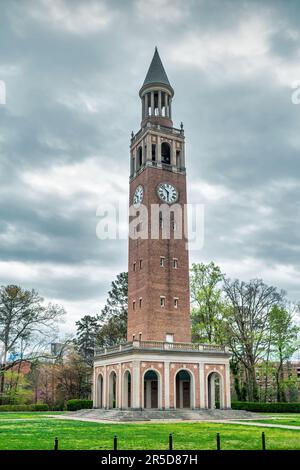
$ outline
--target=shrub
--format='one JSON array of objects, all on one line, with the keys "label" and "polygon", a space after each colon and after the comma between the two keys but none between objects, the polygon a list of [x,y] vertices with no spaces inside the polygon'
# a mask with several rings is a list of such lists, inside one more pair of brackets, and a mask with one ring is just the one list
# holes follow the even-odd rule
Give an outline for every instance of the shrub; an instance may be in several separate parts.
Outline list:
[{"label": "shrub", "polygon": [[237,410],[243,410],[255,412],[281,413],[300,413],[300,403],[269,403],[249,402],[245,402],[237,401],[232,403],[231,408]]},{"label": "shrub", "polygon": [[93,407],[93,403],[92,400],[82,399],[72,399],[67,402],[67,410],[70,411],[74,411],[82,409],[90,409]]},{"label": "shrub", "polygon": [[4,412],[21,411],[49,411],[49,406],[46,404],[33,404],[29,405],[0,405],[0,412]]}]

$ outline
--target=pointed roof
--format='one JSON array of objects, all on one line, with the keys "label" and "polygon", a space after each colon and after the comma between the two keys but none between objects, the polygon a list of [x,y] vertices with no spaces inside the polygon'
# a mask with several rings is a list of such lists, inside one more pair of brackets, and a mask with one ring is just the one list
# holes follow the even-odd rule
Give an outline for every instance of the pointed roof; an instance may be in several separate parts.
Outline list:
[{"label": "pointed roof", "polygon": [[172,89],[158,52],[157,47],[155,47],[155,51],[149,68],[145,79],[142,88],[143,88],[148,85],[155,84],[162,84],[167,86]]}]

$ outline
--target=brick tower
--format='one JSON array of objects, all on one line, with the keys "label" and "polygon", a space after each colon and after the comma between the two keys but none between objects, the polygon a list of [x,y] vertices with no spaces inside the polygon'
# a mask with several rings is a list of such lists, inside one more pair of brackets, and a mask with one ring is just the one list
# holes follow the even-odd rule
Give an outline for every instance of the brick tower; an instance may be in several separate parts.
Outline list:
[{"label": "brick tower", "polygon": [[[218,402],[221,408],[230,408],[230,398],[229,351],[222,345],[191,344],[189,292],[189,270],[185,207],[186,201],[186,179],[184,137],[183,124],[179,129],[172,126],[172,102],[174,91],[170,84],[156,48],[147,74],[139,93],[142,111],[141,129],[131,136],[130,155],[129,228],[128,281],[128,326],[126,343],[95,351],[93,399],[95,408],[104,409],[135,410],[152,415],[150,409],[155,409],[155,418],[166,416],[159,414],[159,410],[170,411],[186,408],[197,410],[214,408]],[[111,414],[111,419],[115,419],[116,414]]]},{"label": "brick tower", "polygon": [[[137,235],[136,239],[129,238],[128,293],[128,340],[137,339],[173,342],[190,342],[189,272],[187,242],[183,229],[185,225],[186,181],[184,142],[184,130],[173,128],[172,115],[172,100],[174,92],[170,84],[156,48],[154,55],[140,93],[142,108],[141,128],[137,134],[132,136],[130,152],[130,191],[129,204],[138,210],[142,204],[147,212],[148,236],[143,239]],[[157,223],[159,230],[159,239],[151,237],[152,226]],[[172,209],[174,205],[180,220],[176,221]],[[153,216],[151,209],[155,204],[158,210]],[[159,205],[163,205],[165,210],[159,211]],[[164,237],[163,228],[169,232]]]}]

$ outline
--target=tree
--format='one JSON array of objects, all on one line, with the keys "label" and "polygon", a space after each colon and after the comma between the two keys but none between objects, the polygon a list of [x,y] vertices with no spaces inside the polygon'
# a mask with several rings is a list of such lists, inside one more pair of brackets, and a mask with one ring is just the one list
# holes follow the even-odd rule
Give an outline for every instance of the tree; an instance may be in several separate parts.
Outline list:
[{"label": "tree", "polygon": [[192,333],[194,341],[212,343],[221,343],[221,334],[220,325],[221,317],[220,313],[222,309],[222,289],[220,285],[224,278],[224,276],[218,266],[212,262],[208,264],[192,264],[190,285],[191,299],[193,307],[192,312]]},{"label": "tree", "polygon": [[274,305],[271,309],[269,315],[270,334],[271,352],[273,360],[277,362],[275,375],[276,379],[277,401],[285,401],[284,384],[284,369],[283,371],[284,362],[291,358],[294,353],[298,349],[299,345],[297,341],[300,329],[293,323],[293,313],[287,308],[278,305]]},{"label": "tree", "polygon": [[100,325],[98,317],[95,316],[85,315],[82,319],[76,322],[77,329],[76,334],[75,343],[77,347],[79,352],[88,364],[91,366],[93,365],[93,358],[97,337],[99,331]]},{"label": "tree", "polygon": [[[0,340],[3,345],[2,363],[0,366],[0,404],[3,396],[5,377],[4,372],[13,367],[16,363],[25,358],[30,359],[33,355],[37,353],[37,345],[42,344],[46,335],[54,330],[58,321],[65,312],[63,308],[56,305],[43,305],[43,298],[34,290],[27,290],[15,285],[7,285],[0,288]],[[11,357],[8,361],[8,353]]]},{"label": "tree", "polygon": [[61,363],[56,365],[55,372],[56,376],[55,381],[56,386],[55,393],[60,404],[74,398],[80,398],[85,399],[90,398],[92,376],[90,367],[85,362],[82,357],[77,351],[70,348],[68,353]]},{"label": "tree", "polygon": [[225,279],[223,287],[227,303],[226,307],[223,311],[224,326],[228,343],[235,358],[244,365],[246,374],[247,394],[248,400],[252,401],[258,399],[256,376],[255,368],[258,361],[263,358],[268,345],[269,333],[269,314],[274,305],[282,305],[284,297],[284,292],[279,292],[275,287],[266,285],[262,280],[256,279],[246,282],[235,280]]},{"label": "tree", "polygon": [[128,272],[123,272],[118,274],[116,280],[112,282],[112,287],[108,294],[108,296],[105,307],[102,310],[98,318],[100,325],[100,327],[97,333],[97,338],[96,342],[98,347],[108,347],[126,341],[127,333],[128,296]]},{"label": "tree", "polygon": [[5,380],[4,399],[6,404],[22,404],[30,402],[32,398],[32,391],[30,388],[30,384],[26,377],[22,373],[11,369],[4,372]]}]

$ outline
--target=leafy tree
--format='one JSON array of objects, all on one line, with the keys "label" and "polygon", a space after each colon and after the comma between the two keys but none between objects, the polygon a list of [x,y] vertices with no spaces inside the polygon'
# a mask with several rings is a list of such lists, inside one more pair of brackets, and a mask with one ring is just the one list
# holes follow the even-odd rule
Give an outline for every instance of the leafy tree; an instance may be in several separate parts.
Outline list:
[{"label": "leafy tree", "polygon": [[269,315],[271,350],[272,359],[277,363],[276,368],[276,374],[277,402],[285,401],[284,385],[284,362],[290,359],[299,346],[297,339],[300,328],[295,325],[293,321],[293,313],[289,309],[275,304],[271,309]]},{"label": "leafy tree", "polygon": [[222,340],[221,318],[222,302],[222,286],[219,285],[223,281],[224,276],[218,266],[212,262],[208,264],[192,264],[190,286],[192,306],[192,332],[193,340],[198,342],[215,343],[220,343]]},{"label": "leafy tree", "polygon": [[[0,366],[0,404],[4,390],[5,375],[4,372],[12,368],[16,363],[25,358],[30,359],[37,354],[38,346],[44,343],[45,337],[49,334],[53,334],[58,320],[65,313],[63,308],[56,305],[43,305],[43,298],[34,290],[27,290],[15,285],[7,285],[0,288],[0,340],[3,346],[2,363]],[[9,353],[11,357],[8,359]]]},{"label": "leafy tree", "polygon": [[95,316],[85,315],[82,319],[76,322],[77,329],[76,334],[75,343],[80,353],[87,363],[91,366],[93,365],[93,358],[97,337],[99,331],[100,325],[98,317]]},{"label": "leafy tree", "polygon": [[77,398],[83,399],[90,398],[92,376],[90,368],[85,362],[79,353],[76,350],[70,351],[64,360],[62,364],[59,364],[56,371],[58,384],[56,389],[59,402],[66,401],[70,399]]},{"label": "leafy tree", "polygon": [[256,279],[246,282],[235,280],[225,279],[223,288],[226,297],[227,305],[223,312],[224,327],[226,331],[227,341],[236,360],[240,362],[245,367],[247,390],[247,396],[249,401],[257,401],[258,395],[255,367],[259,360],[263,359],[268,344],[269,336],[269,314],[274,305],[282,305],[285,293],[278,291],[275,287],[266,285],[262,280]]},{"label": "leafy tree", "polygon": [[4,372],[5,382],[3,401],[8,404],[24,404],[30,402],[32,398],[32,392],[29,382],[25,376],[21,373],[17,371],[11,369]]},{"label": "leafy tree", "polygon": [[126,341],[127,333],[128,296],[128,272],[123,272],[118,274],[116,280],[112,282],[111,290],[109,291],[106,303],[98,318],[100,325],[100,327],[97,333],[97,337],[96,342],[98,347],[108,347]]}]

